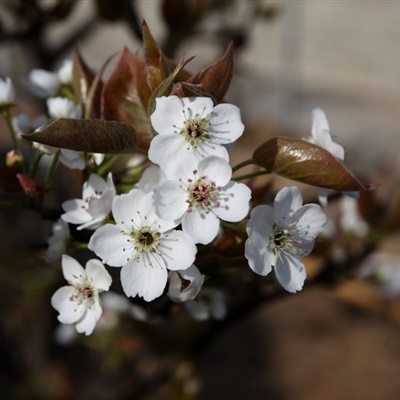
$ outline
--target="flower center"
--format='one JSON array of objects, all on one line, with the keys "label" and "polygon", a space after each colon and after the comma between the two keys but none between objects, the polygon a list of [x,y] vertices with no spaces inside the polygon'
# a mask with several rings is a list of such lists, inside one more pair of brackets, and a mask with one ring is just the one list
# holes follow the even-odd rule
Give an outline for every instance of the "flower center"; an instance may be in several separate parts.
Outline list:
[{"label": "flower center", "polygon": [[293,235],[291,231],[285,227],[283,227],[276,223],[273,223],[273,234],[270,236],[269,241],[273,254],[276,255],[281,252],[285,252],[298,253],[302,251],[298,246],[298,241]]},{"label": "flower center", "polygon": [[189,205],[188,212],[192,212],[195,207],[199,207],[208,212],[214,207],[218,207],[220,204],[218,198],[221,188],[216,186],[215,182],[207,180],[205,176],[201,177],[196,177],[198,171],[194,170],[193,173],[195,175],[194,179],[188,179],[187,191],[188,197],[186,201]]},{"label": "flower center", "polygon": [[95,295],[96,290],[93,287],[90,281],[86,279],[83,279],[81,283],[76,285],[74,285],[74,290],[72,294],[69,299],[71,301],[76,302],[79,304],[86,302],[89,306],[93,304],[94,303]]},{"label": "flower center", "polygon": [[136,230],[132,231],[131,236],[134,240],[134,250],[139,254],[147,252],[153,253],[157,251],[161,235],[158,231],[155,230],[148,226],[144,226]]},{"label": "flower center", "polygon": [[180,134],[184,136],[184,137],[191,147],[196,147],[200,143],[204,141],[210,140],[210,136],[208,132],[209,128],[209,120],[206,118],[200,118],[197,113],[194,118],[186,120],[185,123],[184,128],[181,129]]}]

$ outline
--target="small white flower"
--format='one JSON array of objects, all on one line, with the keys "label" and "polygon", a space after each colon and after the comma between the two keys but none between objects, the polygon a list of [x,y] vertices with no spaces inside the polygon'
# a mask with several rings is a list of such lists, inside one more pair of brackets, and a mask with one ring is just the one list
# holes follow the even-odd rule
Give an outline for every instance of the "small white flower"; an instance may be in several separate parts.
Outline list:
[{"label": "small white flower", "polygon": [[361,215],[358,206],[358,200],[347,196],[341,198],[339,205],[341,214],[340,213],[339,223],[340,227],[346,232],[351,232],[358,237],[364,237],[368,234],[369,228],[367,223]]},{"label": "small white flower", "polygon": [[381,251],[373,253],[362,262],[358,276],[358,277],[363,279],[370,278],[379,286],[384,294],[389,298],[396,298],[400,296],[400,255]]},{"label": "small white flower", "polygon": [[69,228],[67,223],[61,219],[53,224],[52,231],[52,235],[48,241],[48,247],[45,258],[46,262],[52,262],[58,260],[63,254],[67,252],[68,244],[70,237],[70,233]]},{"label": "small white flower", "polygon": [[245,256],[248,260],[250,268],[256,273],[264,276],[270,273],[273,266],[279,283],[288,291],[293,293],[302,289],[306,276],[306,272],[301,258],[311,252],[316,237],[321,231],[327,221],[327,217],[321,210],[320,206],[314,204],[304,205],[300,191],[297,187],[285,187],[277,194],[273,206],[263,205],[257,206],[252,210],[247,227],[248,238],[245,244]]},{"label": "small white flower", "polygon": [[169,274],[169,287],[167,295],[173,302],[180,303],[186,302],[195,299],[199,292],[203,284],[205,279],[205,275],[202,275],[196,266],[192,264],[192,266],[185,270],[181,271],[171,271]]},{"label": "small white flower", "polygon": [[58,71],[52,72],[42,69],[33,69],[29,74],[30,87],[31,87],[33,93],[40,97],[45,98],[57,95],[60,88],[61,84],[67,84],[72,82],[72,74],[73,64],[72,60],[64,60]]},{"label": "small white flower", "polygon": [[85,157],[84,153],[72,150],[66,149],[61,149],[60,152],[59,160],[62,164],[71,169],[77,169],[82,170],[86,167]]},{"label": "small white flower", "polygon": [[207,97],[198,97],[180,98],[176,96],[156,98],[156,107],[154,112],[150,117],[152,125],[158,135],[154,137],[150,144],[149,153],[149,159],[160,166],[165,172],[174,167],[175,162],[194,158],[199,161],[211,154],[229,160],[228,151],[224,146],[237,140],[242,134],[244,130],[239,108],[230,104],[219,104],[214,107],[211,99]]},{"label": "small white flower", "polygon": [[65,213],[60,216],[66,222],[79,225],[77,228],[79,230],[87,228],[91,229],[95,229],[104,224],[105,219],[107,218],[111,210],[113,200],[116,195],[116,192],[111,173],[109,173],[107,177],[107,181],[95,174],[91,174],[88,180],[83,184],[82,193],[82,199],[74,199],[63,202],[62,207]]},{"label": "small white flower", "polygon": [[224,295],[222,291],[215,288],[208,287],[202,289],[196,299],[196,300],[185,302],[184,305],[185,308],[189,313],[193,319],[201,321],[208,320],[209,318],[213,318],[217,320],[222,320],[225,316],[227,311],[226,306]]},{"label": "small white flower", "polygon": [[78,119],[82,117],[82,109],[80,104],[76,105],[70,100],[66,98],[62,97],[52,97],[47,99],[47,103],[48,113],[50,118],[54,119],[63,118]]},{"label": "small white flower", "polygon": [[8,76],[4,79],[0,78],[0,106],[6,105],[10,105],[15,99],[15,92],[14,87],[12,81]]},{"label": "small white flower", "polygon": [[178,224],[173,221],[164,221],[156,216],[152,202],[152,192],[146,194],[138,189],[133,189],[127,194],[116,196],[112,205],[112,211],[116,225],[108,224],[99,228],[92,236],[89,243],[89,249],[95,252],[108,265],[121,268],[121,283],[126,296],[138,296],[143,297],[145,301],[151,301],[162,294],[167,282],[167,270],[185,270],[193,264],[197,250],[189,236],[182,231],[172,230]]},{"label": "small white flower", "polygon": [[[315,108],[312,113],[313,117],[312,128],[312,135],[304,139],[307,141],[323,148],[329,152],[340,161],[344,161],[345,153],[343,146],[333,141],[330,132],[328,121],[324,112],[319,108]],[[331,190],[321,187],[317,188],[319,203],[326,208],[328,201],[328,196]],[[359,196],[359,192],[342,192],[351,197],[356,198]]]},{"label": "small white flower", "polygon": [[232,171],[227,161],[221,157],[211,156],[198,162],[195,158],[182,163],[177,171],[177,178],[168,180],[158,185],[154,190],[154,203],[156,212],[161,218],[169,220],[181,220],[183,231],[189,234],[195,243],[208,244],[217,236],[220,224],[220,219],[229,222],[236,222],[242,220],[247,214],[249,210],[249,203],[251,196],[251,190],[244,184],[230,181]]},{"label": "small white flower", "polygon": [[94,328],[102,313],[102,310],[99,299],[99,292],[108,290],[112,281],[111,277],[100,260],[92,259],[86,263],[86,269],[83,269],[81,265],[73,258],[67,255],[63,255],[62,260],[62,264],[63,274],[69,285],[62,287],[55,292],[51,299],[52,306],[59,312],[58,319],[62,324],[75,324],[76,331],[89,335],[93,332]]}]

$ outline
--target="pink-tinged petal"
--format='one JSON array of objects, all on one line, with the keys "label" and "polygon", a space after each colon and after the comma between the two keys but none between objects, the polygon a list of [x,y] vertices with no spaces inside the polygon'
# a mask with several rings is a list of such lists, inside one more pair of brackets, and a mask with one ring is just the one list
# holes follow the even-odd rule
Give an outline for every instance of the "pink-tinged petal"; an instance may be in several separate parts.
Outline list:
[{"label": "pink-tinged petal", "polygon": [[102,259],[103,263],[113,266],[118,267],[125,265],[130,260],[128,260],[132,255],[131,245],[128,241],[131,237],[123,231],[121,227],[117,225],[108,224],[97,229],[91,237],[88,246],[89,249],[96,253],[96,255]]},{"label": "pink-tinged petal", "polygon": [[220,223],[218,218],[213,212],[206,213],[195,208],[191,213],[185,213],[182,220],[182,227],[183,231],[187,233],[192,239],[194,243],[208,244],[217,236],[219,229]]},{"label": "pink-tinged petal", "polygon": [[67,255],[65,253],[62,257],[62,268],[64,277],[70,284],[75,285],[81,283],[82,279],[86,279],[86,273],[85,271],[78,261]]},{"label": "pink-tinged petal", "polygon": [[51,304],[59,313],[58,320],[62,323],[69,324],[74,323],[80,319],[85,311],[86,307],[84,303],[80,303],[71,300],[74,290],[73,286],[65,286],[58,289],[53,295],[51,299]]},{"label": "pink-tinged petal", "polygon": [[176,96],[170,96],[168,97],[164,97],[156,98],[156,105],[155,110],[150,117],[151,123],[154,129],[159,135],[172,134],[180,128],[184,126],[185,116],[183,112],[183,100]]},{"label": "pink-tinged petal", "polygon": [[165,262],[166,267],[171,270],[184,270],[190,267],[193,263],[196,257],[197,249],[191,237],[182,231],[176,231],[174,230],[165,235],[160,241],[159,248]]},{"label": "pink-tinged petal", "polygon": [[303,203],[303,201],[300,190],[296,185],[291,187],[285,187],[278,192],[275,198],[274,203],[276,223],[286,218],[289,213],[301,207]]},{"label": "pink-tinged petal", "polygon": [[231,143],[235,141],[243,134],[244,126],[241,120],[241,115],[240,110],[236,105],[222,103],[214,107],[210,119],[210,133],[212,136],[214,141],[221,144]]},{"label": "pink-tinged petal", "polygon": [[275,267],[275,271],[277,279],[284,289],[289,292],[294,293],[301,290],[303,287],[306,276],[306,271],[304,265],[299,258],[287,255],[277,259],[277,264]]},{"label": "pink-tinged petal", "polygon": [[161,218],[167,220],[176,220],[182,217],[187,210],[188,206],[187,199],[187,193],[181,188],[182,184],[176,180],[167,180],[154,188],[154,192],[153,196],[155,212]]},{"label": "pink-tinged petal", "polygon": [[218,197],[220,203],[219,206],[214,208],[215,214],[222,220],[230,222],[236,222],[241,220],[247,216],[250,208],[251,190],[244,184],[232,181],[222,189]]},{"label": "pink-tinged petal", "polygon": [[267,252],[264,248],[260,248],[254,245],[250,238],[245,243],[245,257],[247,258],[250,268],[256,273],[260,275],[265,276],[271,272],[272,268],[273,262],[275,262],[275,258],[272,253]]},{"label": "pink-tinged petal", "polygon": [[113,201],[112,206],[113,217],[117,224],[122,225],[130,223],[132,219],[135,223],[140,223],[137,211],[138,211],[137,205],[141,203],[146,194],[142,191],[137,189],[132,189],[129,193],[116,196]]},{"label": "pink-tinged petal", "polygon": [[159,265],[155,265],[151,266],[147,265],[145,266],[143,262],[139,261],[139,263],[133,261],[125,265],[121,270],[121,282],[123,290],[128,297],[133,297],[138,296],[149,302],[160,296],[164,291],[167,281],[167,270]]},{"label": "pink-tinged petal", "polygon": [[89,175],[89,177],[88,181],[84,182],[82,189],[82,198],[84,199],[88,197],[90,197],[96,192],[103,192],[108,189],[107,185],[104,179],[98,175],[93,173]]},{"label": "pink-tinged petal", "polygon": [[274,215],[274,209],[267,205],[259,205],[254,208],[251,212],[250,217],[246,230],[248,235],[251,239],[253,245],[259,248],[267,247],[269,239],[273,233]]},{"label": "pink-tinged petal", "polygon": [[90,335],[93,331],[97,322],[95,312],[94,310],[88,308],[80,320],[75,325],[76,329],[79,333],[83,333],[86,335]]},{"label": "pink-tinged petal", "polygon": [[87,277],[90,279],[97,290],[108,291],[110,286],[112,282],[112,278],[104,266],[99,260],[95,259],[90,259],[86,264],[86,269]]},{"label": "pink-tinged petal", "polygon": [[232,170],[228,162],[224,159],[220,157],[214,156],[209,156],[200,161],[197,168],[198,176],[202,177],[204,176],[208,179],[216,183],[217,186],[225,186],[230,181],[232,174]]},{"label": "pink-tinged petal", "polygon": [[82,224],[87,222],[91,220],[92,216],[86,211],[87,204],[84,200],[80,199],[72,199],[62,203],[62,208],[66,212],[60,216],[64,221],[73,224]]}]

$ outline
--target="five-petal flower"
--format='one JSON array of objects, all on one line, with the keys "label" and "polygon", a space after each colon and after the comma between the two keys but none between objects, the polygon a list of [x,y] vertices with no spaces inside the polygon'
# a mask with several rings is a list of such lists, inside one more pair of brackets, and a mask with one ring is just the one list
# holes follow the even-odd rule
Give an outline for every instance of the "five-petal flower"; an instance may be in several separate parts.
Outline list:
[{"label": "five-petal flower", "polygon": [[132,189],[129,193],[116,196],[111,207],[116,224],[107,224],[98,229],[92,236],[89,243],[89,248],[97,254],[106,264],[116,267],[121,267],[121,284],[126,295],[133,297],[137,295],[147,301],[151,301],[162,294],[167,282],[168,270],[183,270],[191,266],[194,262],[197,249],[188,235],[184,232],[172,229],[178,225],[175,221],[165,221],[156,216],[152,202],[152,192],[146,193],[138,189]]},{"label": "five-petal flower", "polygon": [[180,164],[180,168],[176,172],[176,179],[168,179],[154,188],[154,203],[156,212],[161,218],[169,220],[181,220],[183,231],[188,233],[195,243],[208,244],[217,236],[220,225],[220,219],[229,222],[236,222],[241,220],[248,214],[251,195],[250,189],[244,184],[231,181],[232,170],[227,161],[220,157],[210,156],[198,162],[195,158]]},{"label": "five-petal flower", "polygon": [[58,289],[51,298],[51,305],[59,312],[58,319],[62,324],[75,324],[76,331],[89,335],[93,332],[94,328],[102,313],[99,297],[99,292],[108,290],[112,281],[111,277],[101,262],[96,259],[92,259],[87,262],[85,270],[74,258],[63,254],[62,261],[63,274],[70,286],[64,286]]},{"label": "five-petal flower", "polygon": [[150,118],[153,127],[158,134],[151,142],[149,150],[149,159],[160,166],[166,173],[175,167],[175,162],[195,159],[199,161],[204,158],[211,155],[219,156],[227,160],[229,159],[228,152],[224,146],[237,140],[242,134],[245,128],[241,120],[240,109],[234,105],[228,104],[219,104],[214,107],[211,99],[207,97],[196,97],[180,98],[176,96],[156,98],[156,108]]},{"label": "five-petal flower", "polygon": [[300,191],[297,187],[285,187],[277,194],[273,206],[265,205],[256,206],[251,213],[247,228],[248,238],[245,244],[245,256],[248,260],[250,268],[257,274],[265,276],[274,268],[276,276],[280,284],[288,291],[293,293],[302,289],[306,275],[305,268],[301,260],[302,257],[309,254],[313,247],[316,236],[320,233],[327,220],[319,205],[313,204],[304,205]]}]

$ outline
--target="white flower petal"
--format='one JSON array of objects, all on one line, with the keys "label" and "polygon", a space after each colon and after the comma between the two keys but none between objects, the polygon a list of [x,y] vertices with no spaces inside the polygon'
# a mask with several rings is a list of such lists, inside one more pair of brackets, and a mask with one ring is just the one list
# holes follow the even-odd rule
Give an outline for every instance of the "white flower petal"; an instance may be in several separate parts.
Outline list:
[{"label": "white flower petal", "polygon": [[61,219],[69,223],[76,224],[82,224],[87,222],[91,220],[92,216],[86,211],[87,204],[84,200],[80,199],[72,199],[62,203],[62,207],[65,213],[61,215]]},{"label": "white flower petal", "polygon": [[95,312],[94,310],[87,308],[81,319],[77,322],[75,326],[77,331],[80,333],[85,333],[85,335],[90,335],[93,331],[97,322]]},{"label": "white flower petal", "polygon": [[132,219],[137,225],[141,222],[137,212],[137,205],[142,203],[143,198],[147,195],[143,191],[136,189],[132,189],[129,193],[116,196],[113,201],[112,206],[112,210],[113,216],[117,224],[122,225],[131,221]]},{"label": "white flower petal", "polygon": [[267,243],[273,232],[274,216],[274,209],[267,205],[259,205],[252,209],[246,230],[254,246],[261,248],[266,247]]},{"label": "white flower petal", "polygon": [[90,239],[88,246],[89,249],[96,253],[96,255],[102,259],[103,263],[107,264],[111,266],[119,267],[126,264],[132,255],[127,249],[124,252],[124,248],[128,248],[128,244],[129,235],[124,234],[124,232],[119,225],[106,224],[96,230]]},{"label": "white flower petal", "polygon": [[204,176],[211,181],[215,182],[216,186],[223,186],[227,185],[231,178],[232,174],[232,170],[228,162],[221,157],[213,156],[208,156],[199,162],[197,167],[198,175],[202,177]]},{"label": "white flower petal", "polygon": [[59,313],[58,320],[63,323],[67,324],[74,323],[80,319],[85,311],[86,307],[83,303],[79,303],[75,301],[71,301],[71,297],[75,289],[71,286],[65,286],[58,289],[53,295],[51,299],[51,304]]},{"label": "white flower petal", "polygon": [[220,203],[219,207],[214,208],[215,214],[222,220],[230,222],[236,222],[241,220],[247,216],[250,208],[251,190],[244,184],[232,181],[222,189],[218,197]]},{"label": "white flower petal", "polygon": [[314,239],[321,232],[323,227],[327,222],[327,216],[322,211],[320,206],[316,204],[308,204],[297,210],[291,217],[290,220],[297,223],[297,229],[302,231],[302,237],[306,239]]},{"label": "white flower petal", "polygon": [[241,116],[240,109],[236,106],[231,104],[221,103],[214,108],[210,117],[210,123],[211,127],[210,132],[213,136],[213,141],[214,139],[217,143],[224,144],[231,143],[235,141],[242,135],[244,130],[244,126],[241,120]]},{"label": "white flower petal", "polygon": [[245,256],[249,263],[250,268],[256,273],[260,275],[265,276],[271,272],[273,263],[275,262],[275,257],[274,259],[273,254],[258,247],[253,244],[250,238],[245,242]]},{"label": "white flower petal", "polygon": [[151,123],[156,132],[161,135],[174,133],[176,129],[175,125],[179,127],[184,126],[185,117],[183,113],[183,101],[179,97],[175,96],[171,96],[167,97],[163,96],[163,97],[156,98],[156,105],[155,110],[150,117]]},{"label": "white flower petal", "polygon": [[176,180],[167,180],[154,188],[154,192],[153,196],[155,212],[161,218],[167,220],[176,220],[182,217],[188,208],[186,192],[181,187],[181,183]]},{"label": "white flower petal", "polygon": [[302,206],[303,202],[300,190],[296,185],[291,187],[286,187],[279,191],[275,197],[274,204],[276,220],[280,221],[285,218],[291,212],[296,210]]},{"label": "white flower petal", "polygon": [[313,136],[319,134],[317,133],[324,130],[329,132],[330,130],[329,126],[328,121],[325,114],[322,109],[318,108],[315,108],[312,112],[312,134]]},{"label": "white flower petal", "polygon": [[208,244],[217,236],[220,224],[218,217],[214,213],[210,212],[207,213],[194,208],[191,213],[185,213],[182,220],[182,227],[183,231],[190,235],[194,243]]},{"label": "white flower petal", "polygon": [[121,268],[121,283],[125,294],[129,297],[133,297],[138,296],[149,302],[160,296],[164,291],[167,281],[167,270],[164,268],[157,265],[152,267],[146,266],[141,262],[132,261]]},{"label": "white flower petal", "polygon": [[64,278],[70,283],[74,285],[79,284],[82,280],[86,278],[86,273],[82,266],[80,265],[78,261],[67,255],[65,253],[62,257],[62,267]]},{"label": "white flower petal", "polygon": [[47,97],[54,96],[57,92],[59,88],[60,84],[59,78],[58,78],[57,74],[41,69],[33,69],[29,74],[29,79],[31,83],[31,88],[34,93],[35,94],[40,97],[46,98]]},{"label": "white flower petal", "polygon": [[163,259],[165,260],[167,268],[171,270],[184,270],[188,268],[193,264],[196,255],[197,249],[190,236],[183,232],[174,230],[165,235],[160,241],[159,248],[163,255]]},{"label": "white flower petal", "polygon": [[302,290],[306,276],[306,272],[305,268],[303,264],[298,258],[290,256],[285,257],[279,258],[277,260],[277,265],[275,266],[275,270],[276,276],[279,282],[284,288],[286,290],[292,293]]},{"label": "white flower petal", "polygon": [[104,266],[99,260],[95,259],[90,259],[86,264],[86,268],[87,278],[90,279],[97,290],[106,291],[108,290],[112,282],[112,278]]}]

